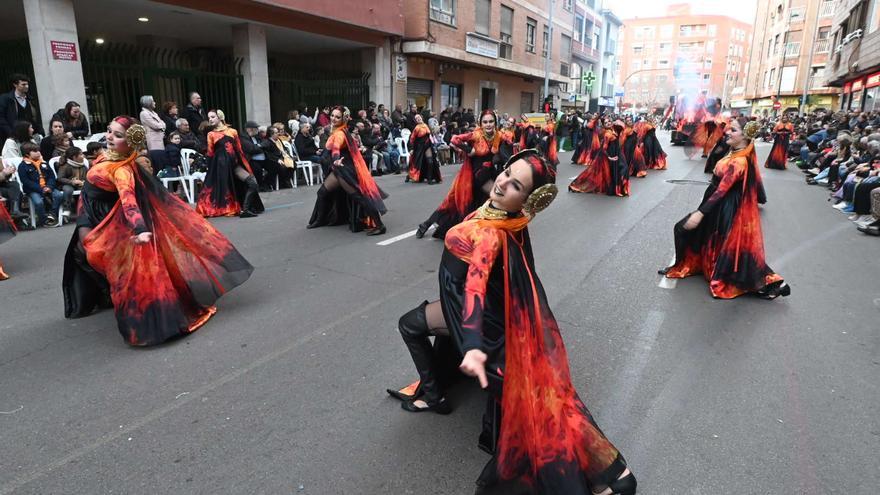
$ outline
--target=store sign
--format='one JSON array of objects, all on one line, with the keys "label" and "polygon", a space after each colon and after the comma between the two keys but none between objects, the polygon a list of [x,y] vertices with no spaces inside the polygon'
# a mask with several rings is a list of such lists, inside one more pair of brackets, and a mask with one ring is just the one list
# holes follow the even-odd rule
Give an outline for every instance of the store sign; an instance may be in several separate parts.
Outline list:
[{"label": "store sign", "polygon": [[851,92],[852,83],[846,83],[843,90],[844,94],[847,94]]},{"label": "store sign", "polygon": [[880,72],[878,72],[867,77],[865,85],[866,88],[871,88],[876,86],[880,86]]},{"label": "store sign", "polygon": [[475,33],[467,33],[466,38],[466,51],[472,53],[483,56],[496,59],[499,57],[499,43],[491,38],[484,37]]},{"label": "store sign", "polygon": [[750,106],[750,105],[749,101],[745,100],[733,100],[730,104],[731,109],[732,108],[746,108]]},{"label": "store sign", "polygon": [[864,80],[859,80],[852,83],[852,91],[854,92],[862,90],[864,86]]},{"label": "store sign", "polygon": [[78,61],[77,52],[77,44],[74,42],[67,42],[51,40],[50,44],[52,56],[54,60],[74,61]]},{"label": "store sign", "polygon": [[406,82],[408,74],[407,69],[407,60],[406,56],[400,55],[395,55],[395,77],[396,81],[401,82]]}]

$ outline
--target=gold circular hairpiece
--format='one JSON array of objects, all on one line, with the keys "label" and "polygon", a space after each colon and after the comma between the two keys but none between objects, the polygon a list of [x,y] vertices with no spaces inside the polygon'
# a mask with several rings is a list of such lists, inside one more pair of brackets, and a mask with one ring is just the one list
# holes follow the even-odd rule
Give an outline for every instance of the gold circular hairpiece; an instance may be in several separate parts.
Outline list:
[{"label": "gold circular hairpiece", "polygon": [[133,124],[126,130],[125,137],[126,143],[134,150],[139,150],[144,148],[146,141],[146,130],[141,124]]},{"label": "gold circular hairpiece", "polygon": [[755,121],[750,121],[745,125],[743,129],[743,133],[747,139],[753,140],[757,136],[760,129],[760,124]]},{"label": "gold circular hairpiece", "polygon": [[526,201],[523,208],[528,215],[533,216],[547,208],[551,204],[558,194],[558,187],[554,184],[545,184],[532,192]]}]

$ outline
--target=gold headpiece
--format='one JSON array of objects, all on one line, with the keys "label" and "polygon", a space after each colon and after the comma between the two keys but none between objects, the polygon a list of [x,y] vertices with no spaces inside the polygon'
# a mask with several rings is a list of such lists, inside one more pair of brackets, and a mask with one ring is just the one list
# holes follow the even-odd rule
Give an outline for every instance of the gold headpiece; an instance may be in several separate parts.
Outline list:
[{"label": "gold headpiece", "polygon": [[743,134],[747,139],[752,140],[757,136],[760,129],[760,124],[755,121],[749,121],[743,128]]},{"label": "gold headpiece", "polygon": [[144,148],[146,141],[146,130],[141,124],[133,124],[126,130],[125,137],[125,141],[132,150],[137,151]]},{"label": "gold headpiece", "polygon": [[558,194],[558,187],[554,184],[546,184],[536,189],[530,194],[525,203],[523,209],[529,216],[533,217],[538,213],[544,210],[551,204]]}]

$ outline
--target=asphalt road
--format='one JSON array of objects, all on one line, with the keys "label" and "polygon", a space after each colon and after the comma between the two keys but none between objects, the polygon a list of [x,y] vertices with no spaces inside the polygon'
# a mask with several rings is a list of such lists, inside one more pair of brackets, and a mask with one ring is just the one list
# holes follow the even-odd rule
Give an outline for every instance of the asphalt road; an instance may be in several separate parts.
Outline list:
[{"label": "asphalt road", "polygon": [[[73,227],[26,232],[0,247],[0,257],[13,278],[0,284],[0,494],[468,494],[487,457],[476,446],[482,402],[476,386],[462,386],[450,395],[457,410],[450,416],[408,414],[383,389],[408,383],[416,374],[395,327],[399,316],[425,299],[437,298],[436,273],[442,246],[438,240],[407,238],[385,245],[376,245],[410,231],[436,207],[448,186],[405,185],[399,175],[378,179],[389,193],[388,234],[379,238],[349,233],[345,227],[305,230],[316,187],[264,194],[269,211],[257,220],[219,219],[213,221],[257,268],[249,282],[221,299],[218,314],[207,326],[185,339],[149,349],[130,348],[119,337],[111,311],[78,320],[64,320],[60,284],[62,258]],[[861,235],[843,215],[828,206],[823,189],[806,186],[799,170],[763,171],[770,201],[762,213],[768,262],[792,284],[793,296],[770,302],[753,298],[713,301],[702,278],[664,284],[655,271],[671,261],[673,223],[698,205],[704,186],[667,183],[671,179],[705,180],[702,160],[688,161],[660,135],[671,156],[669,170],[633,181],[631,198],[563,193],[531,226],[538,270],[565,338],[576,386],[606,433],[623,452],[638,477],[642,494],[873,494],[880,491],[880,414],[880,293],[877,239]],[[562,189],[579,171],[564,152],[559,176]],[[770,148],[762,144],[758,152],[763,160]],[[456,168],[443,168],[448,180]]]}]

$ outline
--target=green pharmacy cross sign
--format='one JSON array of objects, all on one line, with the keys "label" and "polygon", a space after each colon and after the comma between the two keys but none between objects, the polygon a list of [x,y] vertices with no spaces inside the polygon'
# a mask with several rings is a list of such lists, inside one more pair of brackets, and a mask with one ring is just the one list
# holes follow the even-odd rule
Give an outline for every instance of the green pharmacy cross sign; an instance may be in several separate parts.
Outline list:
[{"label": "green pharmacy cross sign", "polygon": [[585,84],[587,88],[592,88],[594,82],[596,78],[595,74],[592,71],[584,72],[581,79]]}]

